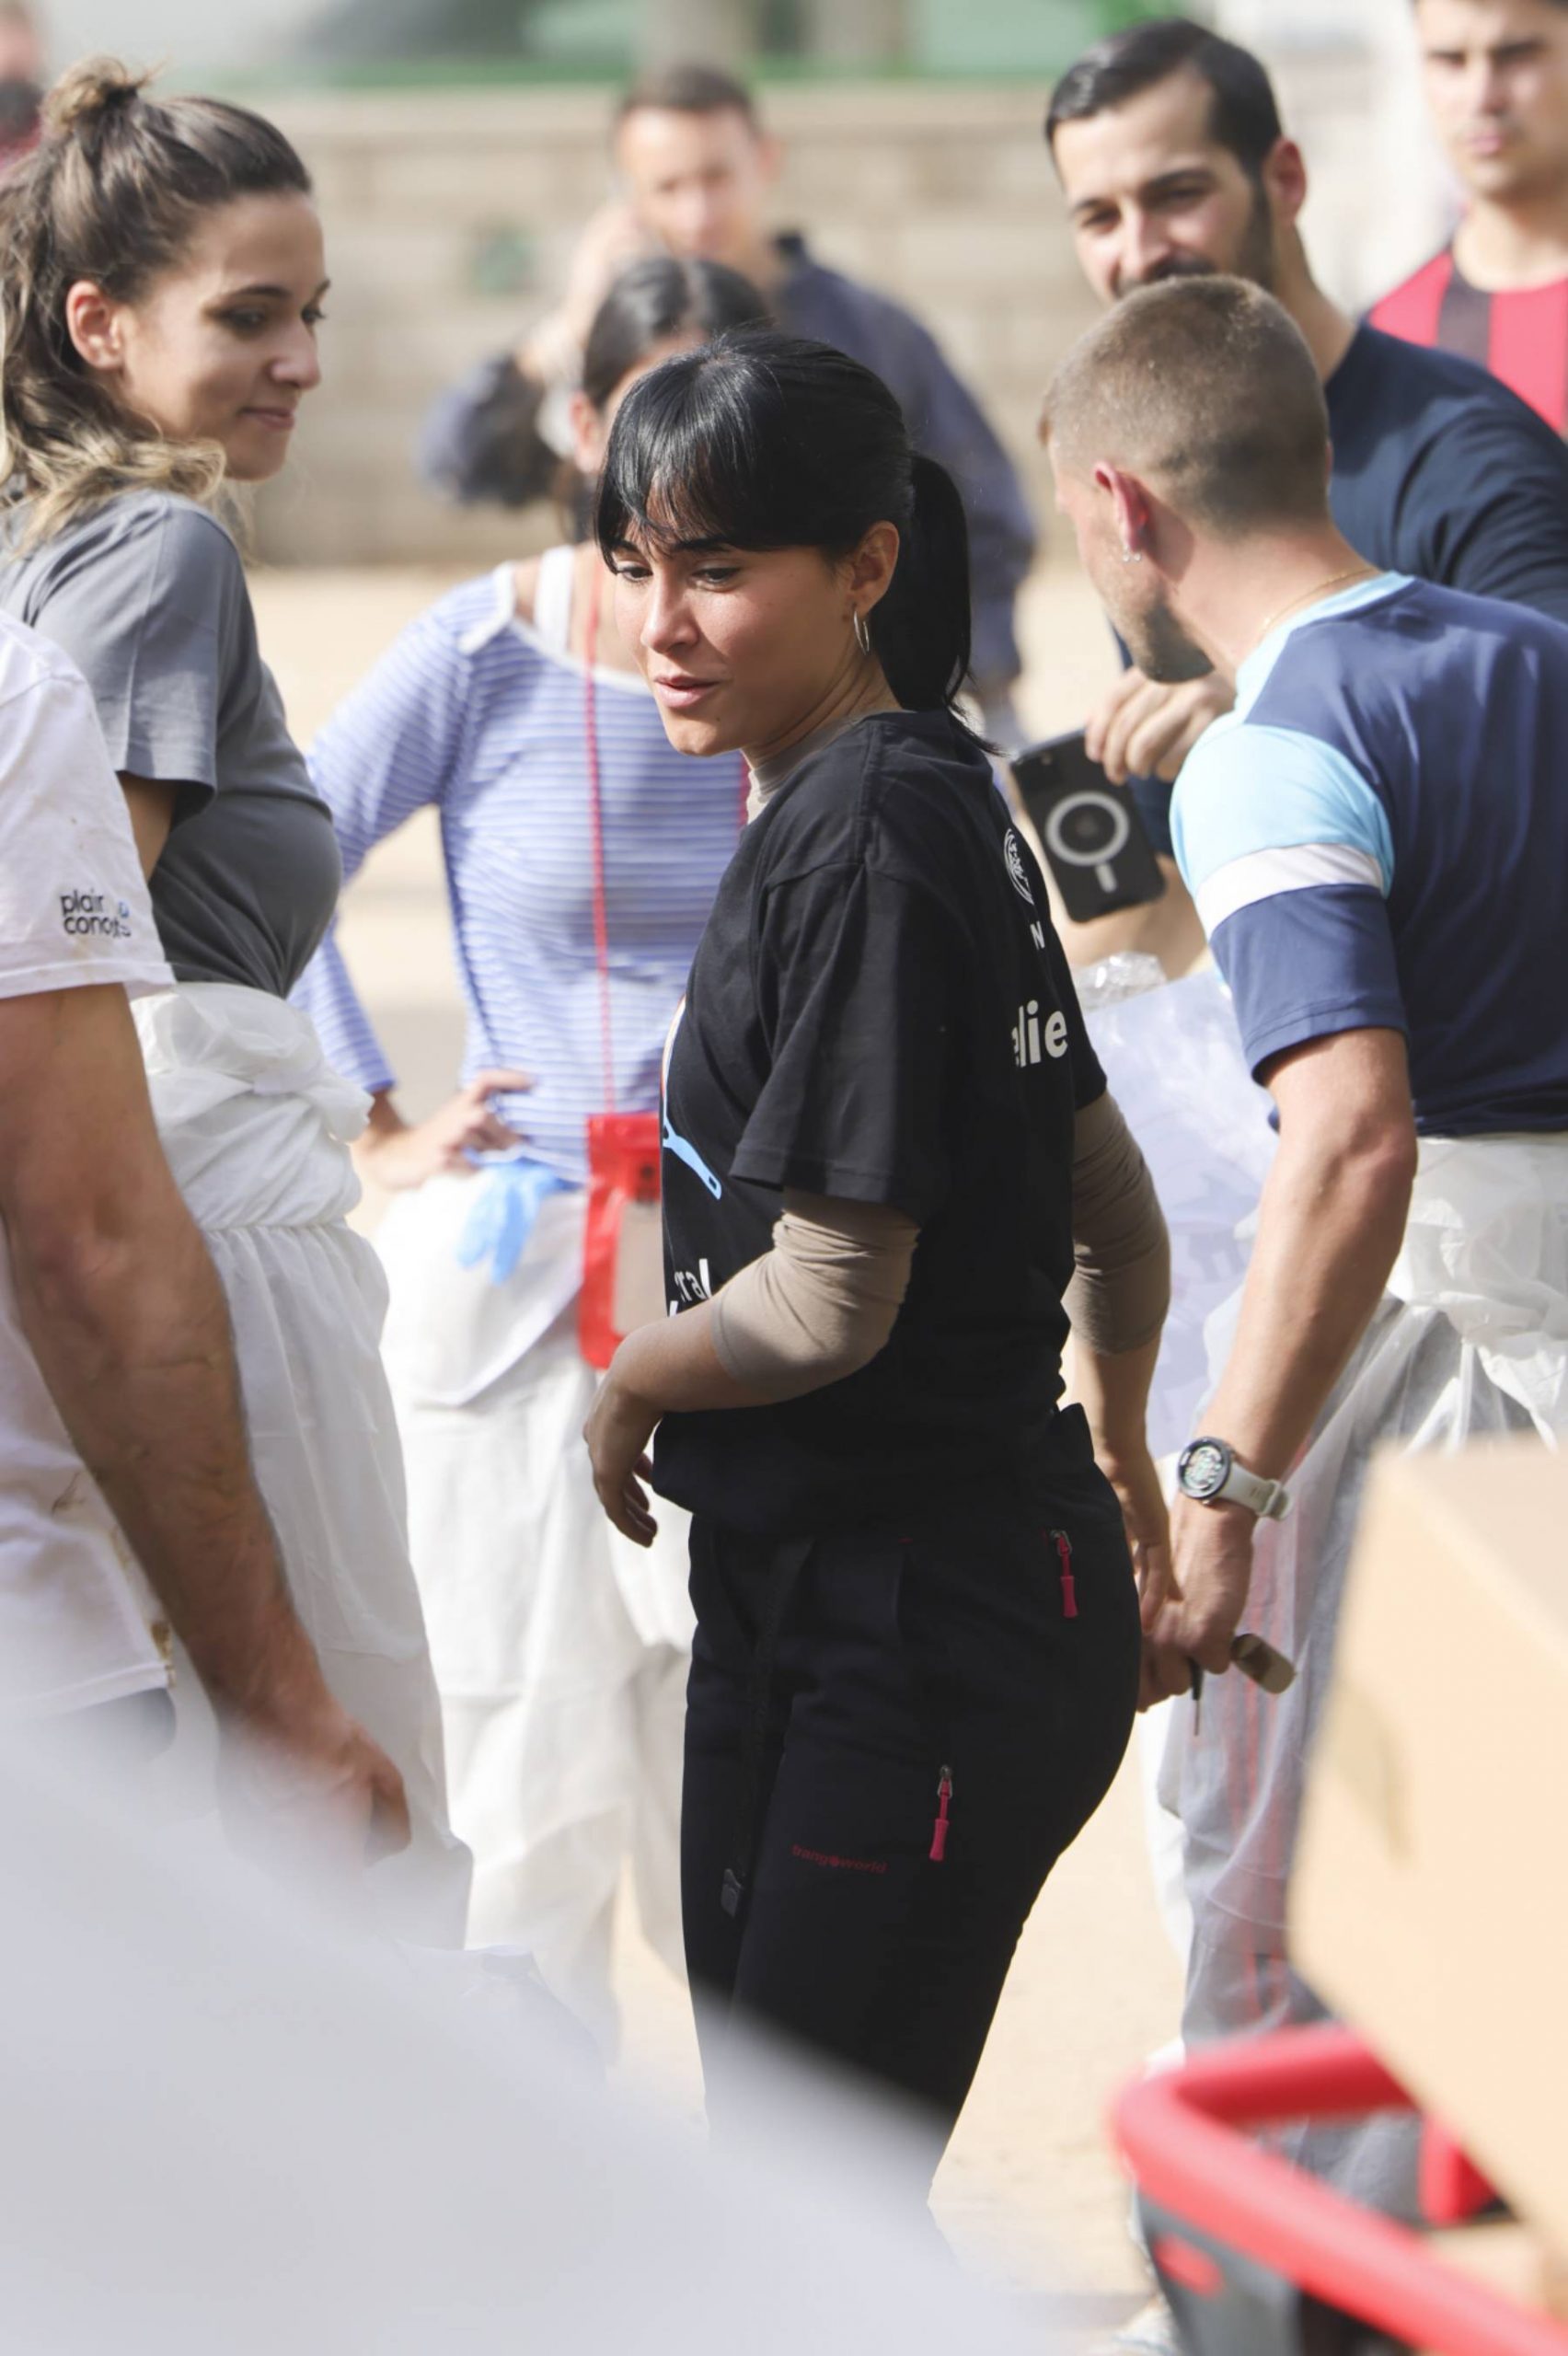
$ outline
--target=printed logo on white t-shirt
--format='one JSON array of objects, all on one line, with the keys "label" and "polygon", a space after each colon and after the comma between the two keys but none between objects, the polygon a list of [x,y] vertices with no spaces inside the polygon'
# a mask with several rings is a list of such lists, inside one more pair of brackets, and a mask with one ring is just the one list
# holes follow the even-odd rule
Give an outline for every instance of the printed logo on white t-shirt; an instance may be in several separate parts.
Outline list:
[{"label": "printed logo on white t-shirt", "polygon": [[102,892],[80,889],[59,894],[63,930],[70,937],[132,939],[134,930],[129,903],[123,899],[112,899]]}]

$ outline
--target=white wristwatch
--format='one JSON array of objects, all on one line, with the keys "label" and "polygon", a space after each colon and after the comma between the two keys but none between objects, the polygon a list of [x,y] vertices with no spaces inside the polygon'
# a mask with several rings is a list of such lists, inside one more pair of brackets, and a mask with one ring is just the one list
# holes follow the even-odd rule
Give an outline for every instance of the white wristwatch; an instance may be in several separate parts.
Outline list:
[{"label": "white wristwatch", "polygon": [[1177,1478],[1181,1493],[1197,1502],[1206,1504],[1227,1501],[1241,1504],[1260,1519],[1281,1519],[1290,1511],[1291,1500],[1284,1484],[1256,1475],[1239,1463],[1228,1444],[1210,1435],[1192,1439],[1179,1457]]}]

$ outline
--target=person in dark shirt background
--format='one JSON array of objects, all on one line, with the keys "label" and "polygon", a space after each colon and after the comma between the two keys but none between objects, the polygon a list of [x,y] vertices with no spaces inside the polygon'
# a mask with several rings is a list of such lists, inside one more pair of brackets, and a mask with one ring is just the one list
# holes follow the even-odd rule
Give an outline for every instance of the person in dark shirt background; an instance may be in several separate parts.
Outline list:
[{"label": "person in dark shirt background", "polygon": [[1415,17],[1431,116],[1467,197],[1466,212],[1449,245],[1372,307],[1372,325],[1419,345],[1453,351],[1485,366],[1532,405],[1560,434],[1568,433],[1568,0],[1416,0]]},{"label": "person in dark shirt background", "polygon": [[974,679],[989,733],[1015,740],[1009,692],[1020,667],[1012,608],[1033,558],[1036,532],[1016,473],[982,410],[926,328],[898,303],[816,261],[801,237],[773,235],[767,217],[781,152],[763,130],[751,97],[738,82],[706,66],[674,65],[643,79],[621,101],[613,145],[625,199],[603,212],[584,233],[565,303],[515,350],[490,358],[439,398],[428,414],[420,446],[421,471],[432,485],[462,501],[521,504],[548,493],[560,463],[550,441],[550,401],[573,381],[586,326],[617,266],[649,248],[734,268],[763,291],[780,327],[845,351],[881,375],[896,395],[917,446],[945,464],[961,489],[970,532],[974,591]]},{"label": "person in dark shirt background", "polygon": [[[1315,283],[1297,225],[1309,185],[1301,150],[1284,134],[1270,78],[1249,52],[1182,18],[1152,20],[1099,43],[1064,75],[1053,97],[1045,133],[1068,205],[1078,255],[1090,282],[1108,303],[1159,279],[1219,271],[1246,277],[1272,291],[1301,329],[1325,387],[1333,450],[1332,510],[1337,527],[1371,562],[1446,585],[1520,603],[1568,622],[1568,450],[1526,403],[1470,362],[1359,327]],[[1090,744],[1115,780],[1130,778],[1168,880],[1165,896],[1147,907],[1062,931],[1075,963],[1119,947],[1147,948],[1178,974],[1202,951],[1201,930],[1170,854],[1170,783],[1204,728],[1232,704],[1232,682],[1217,673],[1184,687],[1159,687],[1131,667],[1090,722]]]}]

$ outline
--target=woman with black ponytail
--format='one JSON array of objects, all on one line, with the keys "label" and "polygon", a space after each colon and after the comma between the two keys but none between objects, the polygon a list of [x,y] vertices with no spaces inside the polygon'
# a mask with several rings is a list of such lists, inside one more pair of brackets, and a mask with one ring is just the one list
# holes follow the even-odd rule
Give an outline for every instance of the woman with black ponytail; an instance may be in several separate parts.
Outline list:
[{"label": "woman with black ponytail", "polygon": [[[933,2169],[969,2088],[1020,1928],[1051,1866],[1099,1804],[1122,1758],[1139,1691],[1139,1612],[1129,1545],[1154,1569],[1167,1533],[1142,1418],[1169,1287],[1164,1225],[1088,1040],[1037,870],[955,705],[968,665],[969,591],[964,518],[951,479],[911,450],[897,406],[879,378],[836,352],[754,329],[665,363],[630,392],[612,433],[595,523],[620,621],[680,751],[746,756],[754,814],[718,894],[667,1052],[663,1120],[667,1317],[623,1343],[586,1427],[599,1496],[616,1527],[646,1545],[654,1527],[643,1481],[690,1509],[697,1643],[689,1695],[683,1833],[684,1925],[711,2102],[721,2091],[728,2024],[749,2015],[913,2097]],[[1081,1406],[1059,1406],[1070,1313]]]}]

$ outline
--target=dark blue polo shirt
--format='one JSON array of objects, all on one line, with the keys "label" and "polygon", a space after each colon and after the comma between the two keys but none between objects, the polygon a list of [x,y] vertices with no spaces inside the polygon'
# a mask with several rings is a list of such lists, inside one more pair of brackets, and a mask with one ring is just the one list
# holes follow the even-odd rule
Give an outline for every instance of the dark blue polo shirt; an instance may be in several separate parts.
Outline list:
[{"label": "dark blue polo shirt", "polygon": [[1208,730],[1183,767],[1172,805],[1177,857],[1231,993],[1253,1074],[1282,1052],[1349,1029],[1390,1028],[1406,1034],[1417,1129],[1439,1138],[1568,1129],[1568,950],[1562,912],[1568,865],[1568,629],[1528,611],[1387,573],[1321,603],[1271,634],[1239,668],[1237,709]]}]

